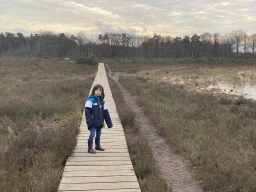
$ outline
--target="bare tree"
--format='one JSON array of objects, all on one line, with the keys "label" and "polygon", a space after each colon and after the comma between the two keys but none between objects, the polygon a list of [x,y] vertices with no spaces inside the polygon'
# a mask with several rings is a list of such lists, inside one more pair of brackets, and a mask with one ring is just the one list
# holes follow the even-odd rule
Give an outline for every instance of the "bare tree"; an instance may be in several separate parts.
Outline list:
[{"label": "bare tree", "polygon": [[218,57],[219,55],[219,50],[221,38],[219,33],[215,33],[213,36],[213,43],[214,41],[213,50],[213,55],[214,57]]},{"label": "bare tree", "polygon": [[103,40],[105,44],[109,45],[109,34],[106,33],[103,37]]},{"label": "bare tree", "polygon": [[253,58],[255,56],[255,52],[256,42],[256,33],[255,33],[249,36],[249,43],[250,41],[249,46],[251,47],[252,51]]},{"label": "bare tree", "polygon": [[192,52],[192,57],[199,57],[200,53],[200,36],[199,36],[196,34],[194,34],[191,38]]},{"label": "bare tree", "polygon": [[202,42],[203,48],[204,57],[207,57],[207,54],[209,54],[211,45],[212,43],[212,35],[209,33],[205,33],[201,35],[200,38]]},{"label": "bare tree", "polygon": [[183,41],[184,48],[183,49],[183,57],[189,57],[190,53],[189,55],[190,40],[190,38],[187,34],[186,36],[184,36],[182,41]]},{"label": "bare tree", "polygon": [[3,54],[4,51],[3,46],[3,42],[5,41],[5,37],[3,33],[1,33],[0,36],[0,41],[1,45],[0,46],[1,50],[0,51],[0,55]]},{"label": "bare tree", "polygon": [[247,57],[247,48],[248,50],[247,45],[249,39],[247,35],[247,34],[244,33],[242,37],[242,41],[244,48],[244,56]]},{"label": "bare tree", "polygon": [[79,34],[78,32],[77,39],[76,37],[79,46],[80,54],[86,54],[86,52],[84,48],[84,44],[85,46],[88,42],[88,39],[85,33],[81,32]]},{"label": "bare tree", "polygon": [[239,56],[239,51],[240,45],[244,37],[245,33],[244,31],[240,30],[236,31],[234,31],[231,33],[235,41],[235,42],[237,57]]},{"label": "bare tree", "polygon": [[[234,34],[229,33],[227,34],[225,34],[221,41],[224,47],[223,48],[223,57],[229,57],[231,56],[231,52],[236,41],[233,35]],[[225,50],[226,48],[226,52]]]},{"label": "bare tree", "polygon": [[136,43],[139,49],[139,54],[138,52],[137,56],[142,57],[143,57],[142,48],[142,44],[144,41],[144,37],[142,36],[137,36],[136,39]]}]

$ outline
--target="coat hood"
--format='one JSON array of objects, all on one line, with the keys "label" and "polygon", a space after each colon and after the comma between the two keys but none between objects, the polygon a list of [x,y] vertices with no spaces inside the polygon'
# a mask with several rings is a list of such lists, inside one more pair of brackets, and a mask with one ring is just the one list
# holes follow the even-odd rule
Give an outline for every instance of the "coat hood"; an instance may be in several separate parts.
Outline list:
[{"label": "coat hood", "polygon": [[98,101],[98,98],[102,99],[103,101],[104,97],[99,97],[95,95],[92,96],[89,96],[88,100],[89,98],[89,100],[92,99],[97,99]]}]

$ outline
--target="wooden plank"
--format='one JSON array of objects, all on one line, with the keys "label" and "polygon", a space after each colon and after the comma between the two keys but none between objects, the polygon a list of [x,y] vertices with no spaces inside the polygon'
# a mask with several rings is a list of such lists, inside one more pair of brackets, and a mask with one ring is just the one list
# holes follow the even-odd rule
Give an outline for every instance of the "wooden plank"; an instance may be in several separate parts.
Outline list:
[{"label": "wooden plank", "polygon": [[[119,133],[124,132],[123,128],[115,129],[117,128],[104,128],[100,131],[102,131],[102,133],[107,133],[111,132],[116,133],[114,132]],[[86,134],[86,133],[89,134],[90,132],[87,128],[85,129],[80,129],[79,134],[81,133]]]},{"label": "wooden plank", "polygon": [[[107,146],[110,148],[127,148],[127,144],[125,143],[122,144],[118,143],[105,142],[101,142],[102,145]],[[84,147],[84,148],[88,147],[88,142],[82,142],[84,143],[80,142],[82,143],[77,143],[77,146],[75,146],[79,148],[80,147]]]},{"label": "wooden plank", "polygon": [[[117,139],[114,138],[110,139],[101,140],[101,143],[113,143],[126,144],[126,142],[125,138],[123,139]],[[77,142],[81,142],[79,141],[84,142],[88,142],[88,138],[84,137],[85,138],[81,138],[77,139]]]},{"label": "wooden plank", "polygon": [[[110,153],[108,152],[115,153],[128,153],[128,149],[127,148],[125,149],[126,148],[121,148],[117,149],[109,148],[107,149],[106,147],[105,151],[101,151],[95,150],[102,153]],[[73,152],[74,153],[79,153],[84,152],[84,149],[80,148],[75,148]]]},{"label": "wooden plank", "polygon": [[[125,137],[125,136],[124,132],[112,132],[108,131],[106,132],[102,132],[101,138],[105,138],[103,137],[108,138],[110,138],[110,136],[115,137],[119,137],[120,136]],[[89,137],[89,133],[80,133],[78,137],[77,138],[87,137],[88,138]]]},{"label": "wooden plank", "polygon": [[111,183],[90,183],[72,184],[68,184],[64,183],[61,185],[60,186],[59,190],[79,190],[82,188],[86,189],[87,191],[94,190],[104,190],[108,189],[112,190],[129,189],[132,191],[135,189],[139,189],[139,187],[138,182],[115,182]]},{"label": "wooden plank", "polygon": [[84,176],[82,175],[86,176],[85,174],[89,174],[87,176],[97,176],[95,175],[101,176],[98,174],[107,174],[108,171],[110,175],[111,174],[114,174],[111,172],[115,172],[118,175],[122,173],[122,174],[126,174],[129,173],[129,175],[133,173],[134,175],[134,171],[132,166],[130,165],[126,165],[122,166],[66,166],[64,170],[64,174],[66,172],[73,172],[69,174],[69,176],[71,175]]},{"label": "wooden plank", "polygon": [[[127,145],[126,141],[122,140],[110,140],[112,141],[108,140],[102,140],[101,143],[102,146],[106,145],[104,144],[115,145]],[[81,141],[81,145],[82,143],[86,146],[87,145],[88,147],[88,138],[83,138],[85,139],[80,139],[78,140],[79,144]],[[93,147],[95,147],[95,142],[93,142]]]},{"label": "wooden plank", "polygon": [[[114,143],[101,142],[101,145],[104,149],[104,147],[107,148],[112,148],[114,149],[123,148],[127,149],[127,145],[125,143],[121,145],[122,144],[112,144]],[[78,145],[74,148],[86,148],[88,146],[88,142],[84,142],[83,144],[78,144],[80,145],[76,144]],[[93,146],[95,147],[95,143]]]},{"label": "wooden plank", "polygon": [[[129,189],[120,189],[116,190],[93,190],[93,192],[131,192],[131,190]],[[132,192],[139,192],[142,190],[138,189],[132,189]],[[73,192],[82,192],[86,190],[84,190],[70,190]],[[62,191],[58,191],[61,192],[68,192],[68,190],[60,190]]]},{"label": "wooden plank", "polygon": [[[103,134],[119,134],[124,135],[124,130],[122,129],[108,129],[104,130],[104,128],[102,131],[102,136],[105,136]],[[87,134],[89,137],[90,132],[87,128],[86,130],[80,130],[79,134]]]},{"label": "wooden plank", "polygon": [[[127,148],[127,143],[125,142],[119,143],[121,142],[108,142],[102,141],[101,143],[102,145],[117,146],[126,146]],[[88,146],[88,140],[84,140],[82,143],[82,141],[78,143],[77,142],[77,146],[81,146],[80,145],[84,146]]]},{"label": "wooden plank", "polygon": [[[102,131],[102,135],[103,137],[106,132],[106,134],[109,133],[109,134],[114,133],[119,134],[124,132],[125,131],[121,128],[117,128],[113,129],[112,128],[108,129],[103,129]],[[90,131],[87,129],[83,129],[85,130],[80,130],[79,135],[80,133],[84,134],[88,134],[89,137]]]},{"label": "wooden plank", "polygon": [[110,183],[117,182],[137,182],[137,178],[136,178],[132,175],[107,175],[103,176],[102,175],[98,176],[89,176],[71,177],[67,177],[63,178],[62,183],[76,184],[85,183],[90,183],[101,182],[106,183],[106,182]]},{"label": "wooden plank", "polygon": [[[114,137],[107,136],[105,135],[103,136],[101,136],[101,142],[104,140],[104,141],[108,140],[109,141],[117,141],[121,139]],[[88,137],[84,136],[80,137],[77,137],[77,141],[78,140],[88,139],[89,138],[89,134],[88,133]],[[124,137],[123,135],[121,140],[126,138],[125,137],[125,135]],[[102,139],[103,137],[104,139]]]},{"label": "wooden plank", "polygon": [[106,156],[110,156],[114,157],[117,156],[115,157],[125,156],[129,156],[129,153],[113,153],[109,152],[111,153],[104,152],[106,153],[99,151],[98,150],[95,154],[91,154],[87,152],[87,148],[84,153],[74,153],[73,152],[72,157],[82,157],[90,155],[97,156],[103,156],[101,157]]},{"label": "wooden plank", "polygon": [[84,157],[69,157],[68,160],[71,161],[85,161],[89,162],[94,161],[111,161],[109,160],[114,161],[130,161],[130,157],[127,156],[123,157],[124,156],[116,157],[109,157],[93,156],[88,156]]},{"label": "wooden plank", "polygon": [[[122,131],[111,130],[102,130],[101,133],[101,138],[107,135],[107,138],[109,138],[109,135],[113,135],[113,137],[120,136],[125,136],[124,132],[123,131],[124,130],[119,129]],[[79,136],[78,134],[77,138],[82,137],[86,137],[90,135],[89,129],[87,132],[83,132],[79,133]]]},{"label": "wooden plank", "polygon": [[[101,136],[100,140],[100,144],[101,142],[114,141],[121,141],[126,139],[124,135],[115,135],[117,136],[103,135],[105,136]],[[90,135],[84,136],[86,135],[77,137],[77,140],[88,140],[89,136]],[[95,142],[95,138],[93,142],[94,144]]]},{"label": "wooden plank", "polygon": [[[108,140],[113,139],[125,139],[125,135],[121,135],[117,133],[118,134],[113,134],[113,136],[110,132],[109,134],[105,133],[101,135],[103,136],[100,137],[101,141],[103,140],[107,140],[110,139]],[[83,134],[85,135],[80,135],[76,138],[78,139],[82,139],[84,138],[88,139],[89,135],[90,134]]]},{"label": "wooden plank", "polygon": [[76,161],[70,160],[72,161],[67,161],[65,166],[94,166],[92,165],[99,166],[97,165],[104,166],[109,166],[126,165],[132,165],[131,161],[130,160],[128,161],[117,161],[113,160],[107,161],[106,160],[102,161]]}]

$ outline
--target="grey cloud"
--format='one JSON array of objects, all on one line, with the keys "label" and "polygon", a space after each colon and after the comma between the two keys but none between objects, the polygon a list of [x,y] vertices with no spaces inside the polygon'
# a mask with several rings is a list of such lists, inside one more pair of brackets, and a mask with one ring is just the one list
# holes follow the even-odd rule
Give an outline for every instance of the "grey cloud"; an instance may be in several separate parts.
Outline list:
[{"label": "grey cloud", "polygon": [[23,29],[15,28],[14,32],[15,31],[17,33],[23,33],[21,34],[27,35],[28,33],[28,31]]},{"label": "grey cloud", "polygon": [[114,29],[110,26],[102,23],[103,22],[98,21],[94,24],[98,27],[100,33],[104,34],[107,33],[127,33],[132,35],[136,35],[137,31],[133,29],[127,29],[129,30],[119,27],[116,28],[118,29]]},{"label": "grey cloud", "polygon": [[1,3],[0,24],[0,29],[3,27],[11,29],[20,29],[28,31],[41,28],[47,30],[72,30],[91,31],[103,33],[107,32],[120,33],[129,33],[133,34],[140,33],[156,33],[180,35],[182,33],[190,34],[191,33],[217,32],[224,33],[239,29],[250,32],[256,31],[255,20],[256,16],[255,9],[255,1],[245,0],[224,1],[222,0],[197,0],[193,1],[183,0],[113,0],[99,0],[95,1],[83,0],[42,0],[38,1],[34,0],[11,0]]},{"label": "grey cloud", "polygon": [[11,33],[18,34],[16,33],[21,33],[26,36],[30,34],[29,33],[27,30],[16,28],[14,29],[0,28],[0,33],[10,32]]}]

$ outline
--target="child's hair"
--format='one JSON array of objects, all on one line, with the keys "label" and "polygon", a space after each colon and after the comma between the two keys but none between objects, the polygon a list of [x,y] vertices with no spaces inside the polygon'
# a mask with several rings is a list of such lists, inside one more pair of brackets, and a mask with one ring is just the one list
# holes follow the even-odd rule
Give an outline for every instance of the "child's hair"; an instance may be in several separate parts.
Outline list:
[{"label": "child's hair", "polygon": [[101,97],[105,97],[104,90],[105,89],[101,86],[103,85],[97,84],[93,87],[91,94],[91,96],[95,95],[95,91],[100,88],[102,92]]}]

